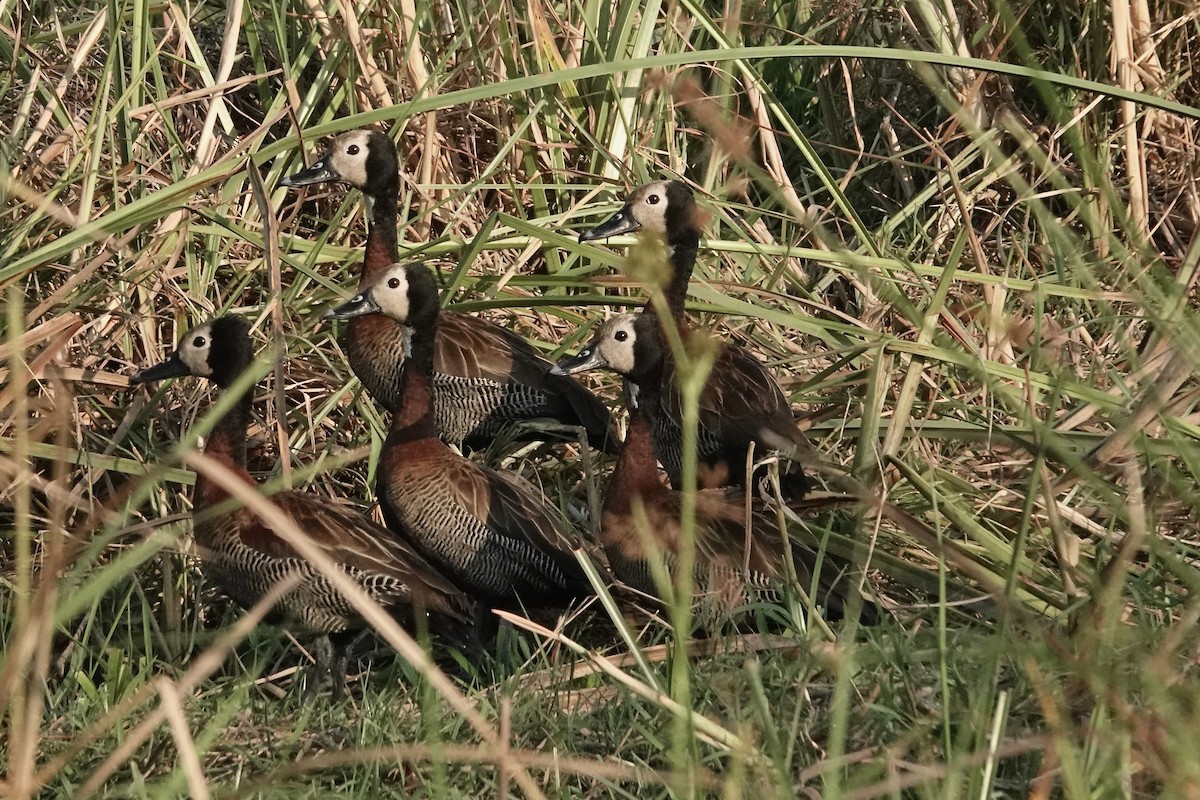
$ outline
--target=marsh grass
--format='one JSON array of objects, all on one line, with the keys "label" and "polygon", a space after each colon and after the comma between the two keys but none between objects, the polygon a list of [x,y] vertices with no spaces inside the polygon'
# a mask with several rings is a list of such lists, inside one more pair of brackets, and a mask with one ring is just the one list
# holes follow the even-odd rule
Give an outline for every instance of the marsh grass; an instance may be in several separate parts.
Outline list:
[{"label": "marsh grass", "polygon": [[[403,796],[1124,797],[1197,795],[1197,473],[1197,249],[1195,17],[1138,3],[969,8],[922,2],[854,5],[664,3],[197,4],[26,5],[0,2],[0,241],[5,336],[0,344],[0,522],[4,525],[0,687],[4,796]],[[297,486],[369,508],[386,420],[357,384],[321,311],[355,284],[364,233],[359,197],[338,188],[291,194],[275,187],[328,133],[380,123],[402,148],[401,250],[440,268],[447,305],[512,326],[552,356],[573,351],[608,309],[642,304],[646,293],[621,271],[631,239],[579,246],[573,234],[613,210],[626,187],[666,174],[690,181],[711,217],[688,303],[700,325],[753,350],[778,373],[820,451],[877,499],[856,510],[804,517],[808,537],[864,566],[865,584],[895,617],[872,629],[812,625],[792,606],[782,636],[724,632],[705,643],[668,635],[684,604],[657,622],[598,607],[564,622],[513,618],[486,664],[429,663],[403,631],[379,628],[387,643],[358,661],[350,699],[299,702],[304,646],[209,591],[189,552],[189,486],[201,468],[194,435],[216,420],[204,388],[183,380],[147,393],[127,390],[125,375],[162,358],[191,323],[230,310],[251,316],[263,352],[252,433],[252,471],[270,487]],[[604,460],[586,469],[577,449],[498,446],[480,457],[523,472],[577,519],[602,494]]]}]

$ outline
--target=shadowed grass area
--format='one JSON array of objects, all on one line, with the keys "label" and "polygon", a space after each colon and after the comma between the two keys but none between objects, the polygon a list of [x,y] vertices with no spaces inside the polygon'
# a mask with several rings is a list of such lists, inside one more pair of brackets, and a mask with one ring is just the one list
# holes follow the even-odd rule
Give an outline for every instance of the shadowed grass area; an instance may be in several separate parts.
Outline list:
[{"label": "shadowed grass area", "polygon": [[[650,3],[409,3],[392,4],[0,5],[0,252],[4,335],[0,355],[0,602],[3,795],[233,796],[820,797],[1188,797],[1200,792],[1197,728],[1197,375],[1200,370],[1196,227],[1197,20],[1175,8],[1123,3],[950,9],[946,4]],[[798,598],[763,612],[770,634],[719,632],[710,643],[670,637],[665,624],[594,609],[560,625],[512,619],[486,664],[429,663],[403,631],[384,629],[355,662],[350,700],[300,702],[306,645],[222,600],[198,573],[188,533],[197,436],[215,421],[206,391],[193,381],[131,392],[124,376],[163,357],[192,323],[222,311],[248,314],[261,352],[250,469],[268,487],[296,486],[369,509],[386,420],[353,377],[323,310],[355,286],[366,228],[358,194],[335,187],[293,193],[276,187],[331,133],[377,124],[398,142],[402,161],[400,250],[438,267],[448,307],[481,314],[519,332],[552,357],[574,351],[607,311],[641,305],[648,293],[624,269],[631,238],[581,246],[575,235],[614,210],[627,188],[664,175],[688,181],[709,219],[688,301],[697,325],[752,350],[775,371],[818,450],[897,510],[888,516],[863,508],[804,515],[805,536],[864,564],[866,587],[894,616],[874,629],[810,624]],[[608,462],[567,448],[501,444],[479,457],[529,476],[586,529]],[[697,336],[683,372],[703,368],[706,337]],[[619,390],[609,378],[588,378],[615,405]]]}]

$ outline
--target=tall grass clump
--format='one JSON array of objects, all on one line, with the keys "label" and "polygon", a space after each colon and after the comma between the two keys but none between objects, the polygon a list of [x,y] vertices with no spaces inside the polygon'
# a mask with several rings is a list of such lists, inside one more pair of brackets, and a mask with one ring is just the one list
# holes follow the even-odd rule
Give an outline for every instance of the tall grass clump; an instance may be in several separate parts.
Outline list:
[{"label": "tall grass clump", "polygon": [[[2,796],[450,796],[1199,797],[1197,644],[1200,321],[1194,296],[1198,266],[1196,17],[1175,5],[1125,2],[1027,5],[637,2],[247,3],[0,3],[0,286],[3,302],[0,378],[0,691]],[[621,270],[631,238],[580,246],[574,234],[614,209],[627,188],[663,175],[688,181],[710,218],[688,304],[701,328],[751,349],[780,377],[814,443],[863,502],[801,519],[805,535],[854,560],[892,618],[872,629],[818,625],[793,608],[781,630],[694,639],[617,610],[554,626],[511,614],[489,664],[435,666],[403,631],[380,620],[381,652],[359,660],[353,698],[298,703],[306,643],[260,621],[268,607],[233,608],[207,585],[190,550],[190,483],[208,469],[192,435],[214,422],[205,390],[185,380],[147,393],[127,389],[130,370],[158,361],[196,320],[227,311],[248,314],[264,357],[252,431],[251,471],[272,487],[297,486],[369,508],[386,422],[349,371],[335,335],[318,314],[355,283],[365,227],[357,195],[337,189],[288,194],[277,183],[328,135],[369,124],[385,128],[401,147],[401,252],[439,267],[449,307],[485,315],[519,332],[551,356],[573,351],[608,310],[643,305],[648,293]],[[595,504],[606,465],[560,449],[498,446],[482,456],[530,476],[571,514]],[[683,354],[684,372],[705,370],[703,348]],[[241,500],[269,515],[260,493]],[[687,621],[682,601],[666,621]]]}]

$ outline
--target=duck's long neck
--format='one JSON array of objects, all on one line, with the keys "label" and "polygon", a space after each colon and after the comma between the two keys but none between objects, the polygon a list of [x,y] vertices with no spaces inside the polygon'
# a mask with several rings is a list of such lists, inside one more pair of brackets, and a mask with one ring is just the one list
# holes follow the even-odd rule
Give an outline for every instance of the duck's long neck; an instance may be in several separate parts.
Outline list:
[{"label": "duck's long neck", "polygon": [[371,219],[365,250],[363,269],[360,278],[360,287],[380,270],[399,260],[397,229],[398,215],[397,187],[392,187],[381,193],[370,197]]},{"label": "duck's long neck", "polygon": [[670,262],[672,269],[671,278],[666,289],[666,298],[671,314],[677,325],[682,324],[687,291],[696,261],[699,243],[699,234],[694,231],[689,230],[669,236],[667,243],[670,248]]},{"label": "duck's long neck", "polygon": [[432,418],[432,382],[434,358],[434,341],[436,333],[436,316],[431,323],[423,325],[407,325],[403,327],[405,357],[400,390],[400,409],[393,419],[389,440],[412,440],[438,437],[438,432]]},{"label": "duck's long neck", "polygon": [[[253,481],[246,468],[246,433],[250,418],[253,398],[253,387],[249,387],[233,406],[218,421],[210,433],[204,448],[205,454],[249,482]],[[202,473],[197,476],[196,487],[196,507],[214,504],[228,497],[228,493],[215,482],[208,479]],[[223,392],[227,390],[228,386],[221,386]]]},{"label": "duck's long neck", "polygon": [[626,383],[626,398],[629,403],[629,416],[626,436],[619,455],[605,499],[604,511],[622,514],[630,513],[635,496],[646,499],[665,490],[660,478],[653,442],[654,415],[657,411],[659,378]]}]

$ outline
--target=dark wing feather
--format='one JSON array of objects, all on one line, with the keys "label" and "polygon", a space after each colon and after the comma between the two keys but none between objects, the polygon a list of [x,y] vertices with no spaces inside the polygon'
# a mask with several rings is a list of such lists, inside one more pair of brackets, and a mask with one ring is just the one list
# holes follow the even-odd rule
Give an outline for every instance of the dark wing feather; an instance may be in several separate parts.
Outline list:
[{"label": "dark wing feather", "polygon": [[539,491],[517,476],[481,467],[464,459],[456,459],[457,469],[445,480],[445,487],[468,512],[485,523],[491,534],[527,544],[551,560],[566,577],[570,591],[588,593],[588,582],[572,551],[583,546],[581,539],[570,529],[557,512],[549,507]]},{"label": "dark wing feather", "polygon": [[485,379],[501,384],[517,384],[543,393],[542,407],[532,415],[553,418],[567,424],[579,425],[585,429],[592,444],[609,452],[616,452],[618,440],[612,432],[610,412],[604,404],[573,377],[549,374],[553,365],[520,335],[480,317],[444,311],[440,316],[435,343],[435,371],[445,375]]},{"label": "dark wing feather", "polygon": [[701,404],[705,422],[711,422],[725,440],[748,441],[752,439],[770,447],[786,451],[794,447],[793,457],[813,459],[817,455],[795,424],[789,403],[776,380],[770,375],[760,361],[741,347],[730,345],[725,347],[716,362]]},{"label": "dark wing feather", "polygon": [[513,368],[512,345],[508,339],[496,332],[503,330],[479,318],[447,311],[440,314],[435,339],[435,372],[450,376],[468,378],[482,378],[500,383],[509,381]]},{"label": "dark wing feather", "polygon": [[[752,441],[762,447],[779,450],[790,457],[803,461],[814,462],[820,458],[796,425],[788,402],[779,385],[757,358],[736,345],[727,345],[722,350],[713,366],[699,400],[699,425],[729,448],[745,448]],[[670,389],[663,398],[664,412],[676,419],[682,419],[681,399],[672,375]]]},{"label": "dark wing feather", "polygon": [[440,314],[435,342],[435,372],[462,377],[481,377],[502,383],[511,380],[525,384],[545,386],[552,363],[545,359],[520,335],[483,318],[467,314],[445,311]]},{"label": "dark wing feather", "polygon": [[402,598],[407,602],[424,607],[428,611],[441,613],[464,622],[470,622],[470,601],[410,544],[392,531],[373,522],[351,507],[309,493],[286,491],[275,494],[272,499],[284,514],[337,564],[367,575],[396,580],[410,587],[412,598]]},{"label": "dark wing feather", "polygon": [[[604,574],[608,569],[607,560],[603,550],[593,541],[579,535],[558,510],[544,500],[541,489],[515,473],[496,471],[493,475],[510,488],[501,492],[504,507],[519,511],[531,503],[538,504],[543,513],[539,515],[539,529],[538,540],[552,545],[552,550],[544,551],[557,559],[560,554],[569,556],[570,570],[578,570],[578,565],[573,551],[582,549]],[[586,582],[586,577],[579,572],[580,578]]]}]

